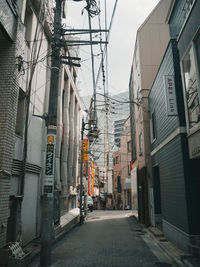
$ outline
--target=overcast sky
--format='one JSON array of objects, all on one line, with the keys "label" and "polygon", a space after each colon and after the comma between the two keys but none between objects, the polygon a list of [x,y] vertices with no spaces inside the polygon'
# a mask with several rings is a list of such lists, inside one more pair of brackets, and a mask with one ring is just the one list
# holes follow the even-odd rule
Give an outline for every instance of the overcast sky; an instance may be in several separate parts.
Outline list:
[{"label": "overcast sky", "polygon": [[[118,0],[117,10],[116,11],[110,37],[110,41],[108,47],[108,92],[112,94],[116,94],[120,92],[123,92],[128,90],[129,79],[136,34],[137,30],[159,1],[157,0]],[[78,86],[80,95],[87,95],[92,94],[93,90],[92,84],[90,51],[89,47],[81,46],[80,51],[81,58],[83,62],[78,74]],[[79,2],[67,1],[67,18],[66,25],[76,28],[88,28],[88,20],[86,11],[82,16],[81,13],[85,5],[85,1]],[[112,12],[116,0],[107,0],[107,23],[109,27]],[[97,75],[97,71],[99,67],[100,57],[99,55],[100,51],[99,45],[98,47],[94,47],[95,61],[95,75]],[[101,27],[105,28],[104,0],[100,0],[101,4]],[[98,21],[95,17],[92,21],[92,28],[98,28]],[[97,91],[103,92],[102,79],[100,79],[98,85]],[[89,36],[81,37],[81,39],[88,40]]]}]

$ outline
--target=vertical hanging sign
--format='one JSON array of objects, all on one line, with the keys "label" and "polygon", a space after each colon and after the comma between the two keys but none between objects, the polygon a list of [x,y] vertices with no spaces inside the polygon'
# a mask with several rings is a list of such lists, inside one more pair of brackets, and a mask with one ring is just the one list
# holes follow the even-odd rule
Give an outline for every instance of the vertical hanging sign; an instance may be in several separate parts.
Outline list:
[{"label": "vertical hanging sign", "polygon": [[49,197],[53,197],[54,181],[54,161],[55,153],[56,135],[54,134],[48,134],[47,139],[46,158],[45,175],[43,189],[43,193]]},{"label": "vertical hanging sign", "polygon": [[82,143],[82,147],[83,151],[82,150],[83,154],[83,162],[88,162],[88,145],[89,147],[88,143],[88,139],[83,139]]},{"label": "vertical hanging sign", "polygon": [[166,94],[167,110],[168,116],[174,116],[178,115],[177,111],[177,107],[176,96],[175,87],[174,76],[172,75],[165,75],[164,77],[164,81]]}]

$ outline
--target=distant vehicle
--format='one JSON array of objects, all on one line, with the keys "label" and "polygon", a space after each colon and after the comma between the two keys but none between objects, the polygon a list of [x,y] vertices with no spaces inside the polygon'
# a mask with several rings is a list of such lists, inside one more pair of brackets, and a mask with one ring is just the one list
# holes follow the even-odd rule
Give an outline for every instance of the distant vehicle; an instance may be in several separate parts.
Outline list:
[{"label": "distant vehicle", "polygon": [[92,212],[94,208],[93,204],[93,200],[91,196],[88,196],[88,200],[87,198],[88,204],[88,209]]},{"label": "distant vehicle", "polygon": [[[94,208],[93,204],[93,200],[91,196],[88,196],[87,200],[88,206],[88,210],[90,210],[92,212]],[[84,196],[82,196],[82,210],[84,210]],[[80,207],[80,198],[79,200],[79,209]]]}]

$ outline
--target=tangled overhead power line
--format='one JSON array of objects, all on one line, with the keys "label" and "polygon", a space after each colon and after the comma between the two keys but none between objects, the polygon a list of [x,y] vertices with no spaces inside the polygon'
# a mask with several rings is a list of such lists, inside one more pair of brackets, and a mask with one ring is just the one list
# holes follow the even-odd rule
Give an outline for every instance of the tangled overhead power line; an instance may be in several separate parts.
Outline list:
[{"label": "tangled overhead power line", "polygon": [[[87,4],[83,10],[82,13],[82,14],[84,13],[84,9],[85,9],[86,9],[91,17],[93,17],[99,15],[100,11],[100,9],[97,4],[96,0],[85,0]],[[84,0],[74,0],[72,1],[79,2]]]},{"label": "tangled overhead power line", "polygon": [[100,14],[100,9],[97,4],[96,0],[86,0],[87,4],[85,8],[88,12],[90,16],[90,17],[94,17]]}]

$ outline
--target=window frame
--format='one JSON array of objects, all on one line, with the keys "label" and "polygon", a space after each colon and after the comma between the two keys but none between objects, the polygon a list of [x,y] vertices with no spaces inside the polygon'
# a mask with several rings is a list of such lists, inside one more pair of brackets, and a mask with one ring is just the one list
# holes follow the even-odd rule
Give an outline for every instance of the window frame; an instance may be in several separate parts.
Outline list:
[{"label": "window frame", "polygon": [[127,150],[128,152],[132,152],[132,143],[130,139],[127,143]]},{"label": "window frame", "polygon": [[199,37],[200,39],[200,26],[195,36],[191,41],[182,57],[180,61],[181,72],[183,89],[184,100],[185,108],[186,121],[187,131],[189,134],[193,134],[196,129],[196,128],[200,129],[200,121],[196,123],[191,128],[190,125],[190,121],[189,114],[188,103],[186,93],[186,84],[184,70],[184,59],[189,52],[191,48],[194,56],[194,67],[196,72],[197,86],[197,90],[199,102],[200,105],[200,54],[199,57],[199,63],[198,63],[196,47],[196,41]]},{"label": "window frame", "polygon": [[152,144],[156,141],[157,137],[156,121],[156,115],[155,110],[151,113],[150,122],[150,130],[151,144]]},{"label": "window frame", "polygon": [[24,131],[25,121],[24,121],[26,110],[26,95],[23,89],[19,88],[19,93],[18,97],[17,110],[16,120],[15,127],[15,135],[20,136],[18,137],[23,137],[24,133]]},{"label": "window frame", "polygon": [[119,164],[119,156],[116,156],[115,159],[115,164]]},{"label": "window frame", "polygon": [[139,135],[139,156],[142,156],[143,154],[143,136],[142,131]]}]

